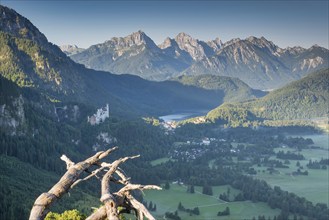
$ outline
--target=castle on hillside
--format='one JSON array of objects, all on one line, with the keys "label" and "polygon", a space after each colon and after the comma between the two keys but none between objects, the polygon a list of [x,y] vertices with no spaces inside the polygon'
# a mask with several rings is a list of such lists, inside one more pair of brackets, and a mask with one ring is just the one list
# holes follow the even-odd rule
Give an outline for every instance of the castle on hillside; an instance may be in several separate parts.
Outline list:
[{"label": "castle on hillside", "polygon": [[107,104],[106,107],[103,107],[99,109],[98,108],[96,114],[93,115],[87,118],[87,122],[91,124],[91,125],[95,125],[105,121],[106,118],[109,118],[109,104]]}]

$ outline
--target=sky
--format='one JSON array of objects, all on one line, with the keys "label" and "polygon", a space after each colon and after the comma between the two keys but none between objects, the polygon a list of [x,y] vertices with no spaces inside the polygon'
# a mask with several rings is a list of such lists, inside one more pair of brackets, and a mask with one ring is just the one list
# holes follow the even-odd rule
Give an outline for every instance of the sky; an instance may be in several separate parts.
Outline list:
[{"label": "sky", "polygon": [[289,0],[258,0],[254,1],[246,0],[233,0],[229,1],[213,0],[209,1],[193,0],[183,0],[179,1],[171,0],[149,0],[145,1],[133,0],[110,1],[64,0],[40,0],[36,1],[26,0],[0,0],[0,4],[10,7],[29,19],[41,32],[45,34],[49,41],[58,45],[73,44],[83,48],[106,41],[114,37],[123,37],[139,30],[143,31],[158,44],[162,43],[166,37],[174,38],[179,32],[184,32],[195,38],[206,41],[219,37],[224,42],[236,38],[244,39],[250,36],[264,37],[283,48],[290,46],[300,46],[308,48],[315,44],[328,48],[329,28],[328,19],[328,0],[314,0],[310,1],[302,0],[297,1]]}]

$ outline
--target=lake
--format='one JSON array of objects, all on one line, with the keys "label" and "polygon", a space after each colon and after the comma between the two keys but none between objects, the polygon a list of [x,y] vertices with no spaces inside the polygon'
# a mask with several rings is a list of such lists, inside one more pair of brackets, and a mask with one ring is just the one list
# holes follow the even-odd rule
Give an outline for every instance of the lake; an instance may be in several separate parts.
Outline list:
[{"label": "lake", "polygon": [[200,116],[204,116],[210,110],[195,110],[197,111],[185,112],[177,113],[168,115],[160,116],[159,118],[166,122],[175,121],[181,121],[190,118]]}]

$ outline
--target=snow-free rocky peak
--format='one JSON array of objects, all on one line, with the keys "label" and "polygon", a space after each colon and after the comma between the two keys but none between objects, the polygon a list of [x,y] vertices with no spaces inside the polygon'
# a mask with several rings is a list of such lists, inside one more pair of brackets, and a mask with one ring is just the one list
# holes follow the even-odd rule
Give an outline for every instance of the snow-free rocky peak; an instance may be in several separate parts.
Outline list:
[{"label": "snow-free rocky peak", "polygon": [[220,38],[218,36],[215,40],[209,41],[207,43],[214,51],[216,53],[222,48],[223,44]]},{"label": "snow-free rocky peak", "polygon": [[180,49],[185,51],[189,53],[193,60],[200,60],[205,58],[209,56],[211,56],[215,54],[214,50],[205,42],[201,41],[198,40],[193,38],[189,35],[183,32],[181,32],[175,37],[175,41],[176,41]]},{"label": "snow-free rocky peak", "polygon": [[134,46],[139,46],[144,45],[149,48],[152,49],[158,49],[158,48],[155,44],[152,39],[147,36],[143,31],[139,30],[139,31],[133,33],[125,37],[114,37],[110,40],[105,42],[104,44],[114,48],[117,49],[123,49],[128,48]]},{"label": "snow-free rocky peak", "polygon": [[207,42],[196,39],[183,32],[179,33],[175,38],[166,38],[163,43],[157,46],[144,32],[139,31],[125,37],[114,38],[102,44],[95,45],[86,50],[70,57],[75,61],[83,64],[90,68],[108,71],[119,74],[126,73],[135,74],[150,80],[163,80],[182,75],[199,75],[206,74],[237,77],[245,82],[250,86],[254,88],[267,90],[280,87],[291,81],[299,79],[304,76],[309,72],[319,69],[328,67],[328,50],[316,45],[308,49],[300,48],[302,47],[281,48],[264,37],[259,37],[251,36],[245,39],[236,38],[223,43],[219,37],[213,40]]},{"label": "snow-free rocky peak", "polygon": [[60,46],[60,49],[66,54],[70,56],[83,51],[85,49],[81,48],[80,48],[76,45],[64,45]]}]

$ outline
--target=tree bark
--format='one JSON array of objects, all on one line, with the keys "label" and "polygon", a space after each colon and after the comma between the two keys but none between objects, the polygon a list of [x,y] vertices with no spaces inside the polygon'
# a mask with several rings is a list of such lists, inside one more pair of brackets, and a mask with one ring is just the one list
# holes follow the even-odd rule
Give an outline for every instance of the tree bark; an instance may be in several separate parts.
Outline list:
[{"label": "tree bark", "polygon": [[[104,152],[99,152],[84,161],[80,162],[76,164],[64,155],[60,158],[67,163],[67,171],[57,183],[47,192],[40,195],[36,200],[30,214],[30,220],[40,220],[44,218],[48,212],[50,205],[60,198],[72,188],[79,183],[98,175],[103,175],[101,181],[101,196],[100,200],[104,205],[97,210],[86,219],[89,220],[102,220],[106,219],[111,220],[119,220],[119,214],[125,212],[130,212],[130,210],[135,210],[137,219],[141,220],[145,217],[150,220],[156,220],[149,212],[144,205],[135,199],[131,194],[131,190],[137,190],[152,189],[161,190],[159,186],[149,185],[145,186],[137,184],[131,184],[130,179],[118,166],[129,159],[133,159],[139,157],[139,155],[130,157],[126,157],[118,159],[111,163],[100,163],[100,160],[109,155],[113,151],[117,149],[117,146]],[[124,186],[117,192],[111,192],[110,185],[111,182],[115,184],[120,184]],[[88,172],[88,176],[82,179],[78,179],[79,177],[84,171]],[[89,173],[88,169],[94,165],[98,168]],[[121,208],[119,213],[118,207]]]},{"label": "tree bark", "polygon": [[104,152],[98,152],[93,156],[79,163],[75,164],[71,161],[68,161],[66,155],[64,160],[67,164],[68,170],[62,177],[47,193],[42,193],[36,200],[32,208],[29,219],[32,220],[40,220],[44,219],[48,211],[49,206],[62,196],[67,193],[71,186],[78,178],[84,171],[100,160],[107,156],[113,151],[117,149],[117,147],[108,150]]}]

